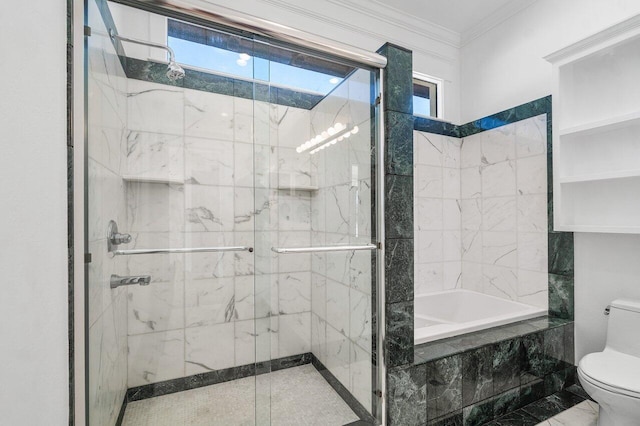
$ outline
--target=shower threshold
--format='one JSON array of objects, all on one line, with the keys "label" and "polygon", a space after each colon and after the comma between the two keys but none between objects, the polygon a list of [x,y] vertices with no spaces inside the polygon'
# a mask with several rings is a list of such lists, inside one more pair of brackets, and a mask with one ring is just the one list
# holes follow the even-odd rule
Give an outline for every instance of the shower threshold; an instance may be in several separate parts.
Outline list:
[{"label": "shower threshold", "polygon": [[120,424],[124,426],[203,425],[255,426],[260,425],[304,425],[341,426],[368,419],[368,413],[363,413],[363,408],[336,380],[316,358],[312,362],[270,372],[163,395],[150,397],[129,402],[124,407],[124,415]]}]

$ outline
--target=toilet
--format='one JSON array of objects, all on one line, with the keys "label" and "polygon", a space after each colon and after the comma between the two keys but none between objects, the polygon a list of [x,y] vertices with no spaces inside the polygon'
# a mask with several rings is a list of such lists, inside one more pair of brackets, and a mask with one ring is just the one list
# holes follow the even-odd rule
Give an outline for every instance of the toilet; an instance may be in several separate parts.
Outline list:
[{"label": "toilet", "polygon": [[640,301],[619,299],[612,302],[605,312],[609,317],[606,345],[603,351],[589,354],[583,357],[580,361],[577,369],[580,382],[584,389],[599,405],[599,426],[640,426]]}]

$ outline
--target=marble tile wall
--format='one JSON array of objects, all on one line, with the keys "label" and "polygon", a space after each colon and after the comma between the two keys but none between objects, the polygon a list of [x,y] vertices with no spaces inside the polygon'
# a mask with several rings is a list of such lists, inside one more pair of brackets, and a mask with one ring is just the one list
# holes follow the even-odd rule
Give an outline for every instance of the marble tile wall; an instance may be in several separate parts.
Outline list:
[{"label": "marble tile wall", "polygon": [[110,219],[125,221],[126,215],[125,192],[122,180],[125,165],[127,113],[126,90],[126,78],[105,27],[96,2],[88,2],[89,25],[92,29],[92,36],[88,38],[88,141],[88,229],[89,251],[92,255],[92,261],[88,264],[89,278],[87,289],[88,307],[88,344],[89,418],[91,424],[115,424],[127,389],[127,306],[126,291],[122,288],[111,290],[109,284],[110,274],[123,274],[127,267],[119,258],[111,259],[107,253],[106,230]]},{"label": "marble tile wall", "polygon": [[415,295],[462,287],[461,262],[462,251],[460,175],[461,139],[418,131],[414,131],[414,208],[416,219],[414,223],[415,243]]},{"label": "marble tile wall", "polygon": [[462,263],[462,288],[473,290],[547,309],[548,305],[547,180],[547,120],[544,114],[463,138],[461,151]]},{"label": "marble tile wall", "polygon": [[[355,245],[370,243],[372,238],[371,207],[371,105],[370,90],[371,72],[359,70],[352,74],[311,111],[311,132],[313,137],[338,122],[358,127],[358,133],[308,157],[311,164],[311,182],[319,188],[311,194],[311,246],[348,244]],[[311,258],[312,273],[311,302],[311,351],[367,410],[371,410],[372,366],[372,308],[372,261],[371,252],[314,253]]]},{"label": "marble tile wall", "polygon": [[133,233],[134,241],[129,248],[226,246],[241,245],[256,247],[255,254],[243,252],[132,256],[125,259],[129,274],[151,274],[151,286],[127,288],[128,312],[128,386],[133,387],[236,366],[310,352],[311,346],[311,259],[308,255],[277,258],[270,250],[271,246],[309,245],[311,235],[311,197],[309,193],[276,189],[293,184],[310,185],[311,163],[295,153],[295,147],[308,138],[311,113],[307,110],[138,80],[129,80],[127,91],[128,131],[126,135],[127,215],[120,230]]},{"label": "marble tile wall", "polygon": [[573,322],[545,317],[494,329],[423,345],[416,348],[427,358],[417,358],[415,364],[392,369],[389,375],[389,424],[406,426],[421,425],[479,425],[484,424],[572,385],[575,380],[575,368],[573,364]]},{"label": "marble tile wall", "polygon": [[544,308],[548,307],[547,246],[547,131],[546,114],[530,118],[460,139],[453,137],[419,131],[414,132],[415,208],[417,219],[414,226],[416,239],[415,292],[419,294],[455,288],[463,288]]}]

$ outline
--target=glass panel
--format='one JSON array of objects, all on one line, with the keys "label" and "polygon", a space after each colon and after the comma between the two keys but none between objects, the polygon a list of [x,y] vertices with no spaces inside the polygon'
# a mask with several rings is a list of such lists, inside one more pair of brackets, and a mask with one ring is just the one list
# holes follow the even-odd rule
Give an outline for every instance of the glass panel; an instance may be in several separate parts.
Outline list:
[{"label": "glass panel", "polygon": [[[89,1],[88,24],[93,30],[88,40],[87,249],[92,255],[87,282],[88,417],[90,425],[116,425],[126,394],[130,395],[122,424],[184,424],[193,419],[204,424],[252,425],[301,424],[313,417],[320,424],[348,424],[373,412],[372,303],[375,299],[374,251],[312,252],[280,255],[271,249],[370,244],[373,240],[375,200],[373,186],[375,145],[373,95],[376,76],[373,72],[276,46],[267,42],[194,26],[119,4]],[[230,69],[186,69],[184,80],[167,80],[164,63],[149,58],[163,57],[165,51],[112,40],[108,34],[112,24],[122,36],[163,44],[167,34],[153,35],[158,25],[169,25],[170,44],[191,39],[172,35],[172,24],[184,34],[205,34],[216,45],[199,44],[189,57],[178,49],[176,60],[216,64],[223,57],[233,58],[244,74]],[[236,251],[189,252],[189,248],[223,248],[237,247]],[[111,220],[118,224],[117,234],[106,236]],[[183,249],[181,253],[158,253],[157,249]],[[150,249],[155,253],[133,254],[129,250]]]}]

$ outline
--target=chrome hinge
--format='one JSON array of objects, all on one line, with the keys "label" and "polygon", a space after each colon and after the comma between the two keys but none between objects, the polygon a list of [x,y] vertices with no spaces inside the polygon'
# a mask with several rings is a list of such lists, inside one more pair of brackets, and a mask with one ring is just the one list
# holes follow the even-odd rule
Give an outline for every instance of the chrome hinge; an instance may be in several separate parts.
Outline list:
[{"label": "chrome hinge", "polygon": [[382,242],[378,242],[377,244],[377,248],[378,250],[382,250],[383,246],[383,243]]},{"label": "chrome hinge", "polygon": [[611,307],[609,304],[605,309],[604,311],[604,315],[606,316],[610,315],[610,311]]},{"label": "chrome hinge", "polygon": [[90,253],[85,253],[84,256],[84,263],[87,264],[92,262],[92,254]]},{"label": "chrome hinge", "polygon": [[85,36],[89,36],[93,35],[91,34],[92,30],[91,32],[91,27],[87,26],[84,26],[84,34]]},{"label": "chrome hinge", "polygon": [[376,106],[380,104],[381,100],[381,96],[379,96],[381,95],[377,96],[375,100],[375,104]]}]

